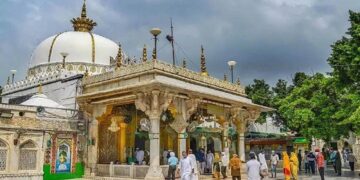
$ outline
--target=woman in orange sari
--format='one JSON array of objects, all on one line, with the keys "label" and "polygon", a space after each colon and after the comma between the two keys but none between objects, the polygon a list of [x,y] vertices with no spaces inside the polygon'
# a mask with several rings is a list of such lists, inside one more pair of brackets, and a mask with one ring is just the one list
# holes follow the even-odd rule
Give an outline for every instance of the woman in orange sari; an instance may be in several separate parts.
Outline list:
[{"label": "woman in orange sari", "polygon": [[283,171],[285,179],[286,180],[290,180],[291,176],[290,165],[290,160],[289,156],[287,152],[282,152],[283,162]]}]

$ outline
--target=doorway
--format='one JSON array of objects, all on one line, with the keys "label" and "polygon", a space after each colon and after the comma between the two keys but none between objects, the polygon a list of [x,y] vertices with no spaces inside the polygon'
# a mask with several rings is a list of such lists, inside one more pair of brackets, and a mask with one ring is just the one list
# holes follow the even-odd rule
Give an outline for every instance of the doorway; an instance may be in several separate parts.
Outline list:
[{"label": "doorway", "polygon": [[209,137],[207,140],[207,151],[209,151],[210,150],[213,154],[214,152],[214,141],[212,137]]}]

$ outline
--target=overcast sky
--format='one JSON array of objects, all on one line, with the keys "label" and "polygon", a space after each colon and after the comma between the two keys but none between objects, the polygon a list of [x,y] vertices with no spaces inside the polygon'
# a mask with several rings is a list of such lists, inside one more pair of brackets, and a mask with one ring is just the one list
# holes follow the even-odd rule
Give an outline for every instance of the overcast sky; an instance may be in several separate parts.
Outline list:
[{"label": "overcast sky", "polygon": [[[227,60],[236,60],[235,77],[240,77],[243,84],[247,84],[255,78],[264,79],[270,83],[274,83],[280,78],[290,81],[292,76],[295,72],[302,71],[309,73],[331,71],[326,61],[330,53],[330,45],[343,36],[349,26],[348,17],[348,10],[360,11],[360,0],[194,0],[87,0],[88,16],[96,21],[99,25],[93,29],[95,33],[121,43],[125,52],[131,56],[141,57],[143,44],[147,44],[149,48],[148,55],[153,44],[148,31],[153,27],[160,27],[163,31],[159,38],[159,58],[171,63],[171,46],[164,37],[170,32],[170,17],[172,17],[175,29],[176,53],[176,58],[179,63],[186,57],[190,69],[199,71],[200,45],[204,45],[208,70],[211,75],[222,79],[224,73],[228,73]],[[65,31],[72,30],[71,18],[79,16],[82,4],[82,0],[0,0],[0,84],[4,85],[11,69],[18,69],[17,80],[23,79],[27,70],[31,53],[40,42],[50,36]]]}]

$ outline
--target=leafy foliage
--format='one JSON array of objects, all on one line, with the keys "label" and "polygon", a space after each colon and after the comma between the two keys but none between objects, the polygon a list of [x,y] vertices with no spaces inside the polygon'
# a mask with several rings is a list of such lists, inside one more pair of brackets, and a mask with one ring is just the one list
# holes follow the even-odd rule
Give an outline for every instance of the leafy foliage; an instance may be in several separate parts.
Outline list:
[{"label": "leafy foliage", "polygon": [[329,64],[333,69],[332,75],[336,78],[337,82],[343,87],[350,87],[359,90],[360,88],[359,81],[360,83],[360,70],[359,72],[360,64],[360,13],[352,12],[354,11],[349,11],[350,16],[349,19],[351,25],[347,32],[347,36],[345,36],[340,40],[339,40],[332,45],[332,51],[331,55],[328,59]]},{"label": "leafy foliage", "polygon": [[[246,92],[253,102],[263,105],[273,107],[277,109],[274,116],[277,124],[285,126],[290,130],[295,131],[301,135],[309,138],[314,137],[329,141],[333,138],[338,138],[342,136],[348,136],[350,131],[354,132],[360,135],[360,40],[360,13],[349,11],[351,25],[346,34],[346,36],[336,42],[332,46],[332,52],[328,61],[333,70],[328,76],[318,73],[312,76],[307,75],[303,72],[297,72],[292,80],[293,85],[288,86],[286,81],[279,79],[275,86],[271,88],[264,80],[259,80],[255,79],[253,84],[246,87]],[[257,122],[264,122],[264,114]]]},{"label": "leafy foliage", "polygon": [[[260,104],[266,106],[271,106],[272,96],[273,98],[273,93],[270,88],[270,85],[265,82],[265,80],[262,80],[254,79],[254,83],[247,86],[246,85],[245,91],[249,98],[252,99],[254,103]],[[258,118],[256,122],[261,123],[267,122],[266,121],[266,113],[261,113],[260,117]]]},{"label": "leafy foliage", "polygon": [[340,107],[339,100],[340,93],[336,90],[334,79],[330,77],[326,77],[322,74],[318,73],[313,76],[306,79],[301,86],[295,87],[289,95],[280,102],[279,113],[287,119],[287,126],[291,129],[298,132],[302,135],[309,138],[314,137],[323,139],[327,141],[331,140],[331,138],[337,138],[347,133],[343,131],[347,126],[344,124],[339,124],[339,119],[335,116],[334,116]]}]

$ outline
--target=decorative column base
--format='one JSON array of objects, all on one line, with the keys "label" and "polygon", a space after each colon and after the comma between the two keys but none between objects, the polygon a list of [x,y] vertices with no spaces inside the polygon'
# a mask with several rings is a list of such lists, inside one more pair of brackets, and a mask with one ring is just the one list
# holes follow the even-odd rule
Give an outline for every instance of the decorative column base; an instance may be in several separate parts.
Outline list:
[{"label": "decorative column base", "polygon": [[160,166],[153,166],[151,164],[146,175],[144,179],[147,180],[160,180],[165,179],[164,174],[163,176],[162,169],[161,170]]}]

